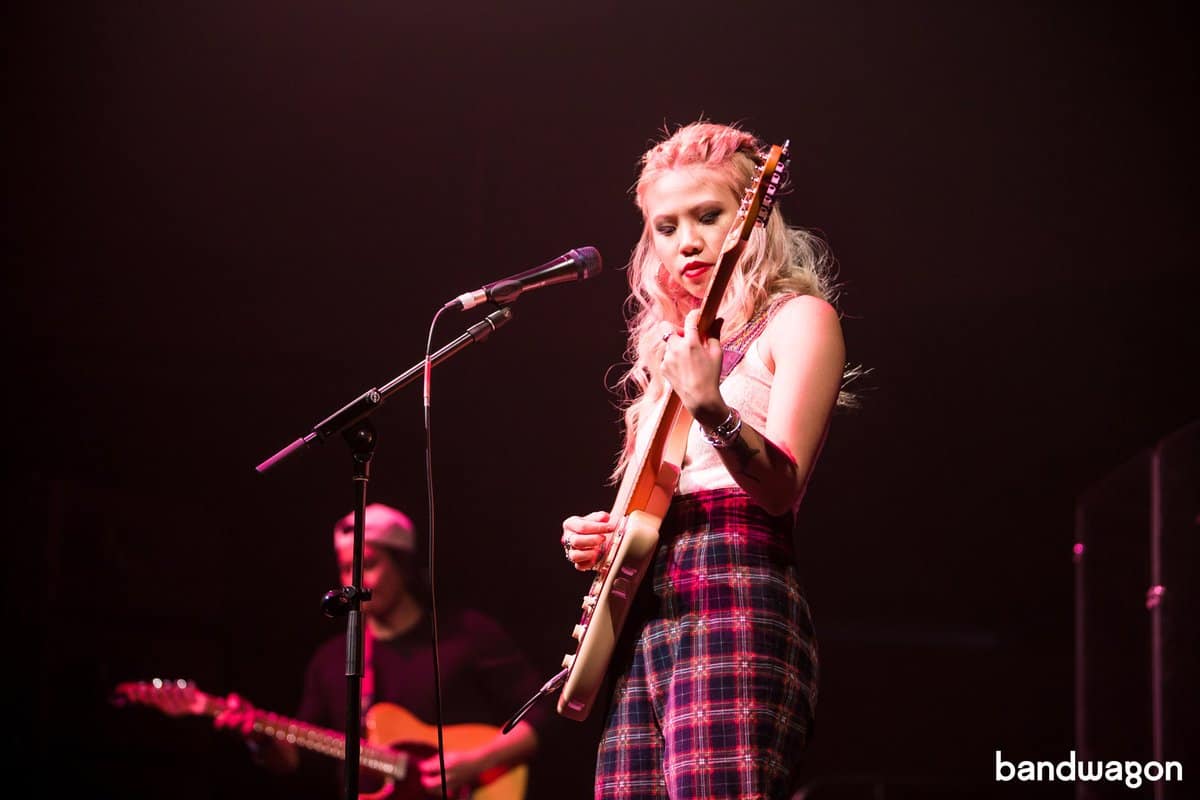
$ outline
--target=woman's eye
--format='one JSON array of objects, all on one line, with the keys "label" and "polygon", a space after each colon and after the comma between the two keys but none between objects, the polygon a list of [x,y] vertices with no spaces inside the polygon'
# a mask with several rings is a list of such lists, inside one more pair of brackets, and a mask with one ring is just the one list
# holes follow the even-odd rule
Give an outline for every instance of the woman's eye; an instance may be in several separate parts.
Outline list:
[{"label": "woman's eye", "polygon": [[663,225],[656,228],[657,233],[664,236],[669,236],[674,233],[676,227],[667,225]]},{"label": "woman's eye", "polygon": [[700,217],[700,221],[705,224],[714,224],[720,217],[720,210],[713,210],[705,213]]}]

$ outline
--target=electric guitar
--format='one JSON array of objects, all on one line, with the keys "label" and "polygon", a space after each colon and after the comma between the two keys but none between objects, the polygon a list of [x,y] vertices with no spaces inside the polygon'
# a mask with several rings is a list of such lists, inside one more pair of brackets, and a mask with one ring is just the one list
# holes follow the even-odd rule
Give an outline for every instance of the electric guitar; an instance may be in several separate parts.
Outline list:
[{"label": "electric guitar", "polygon": [[[610,517],[620,521],[582,605],[583,613],[571,636],[578,641],[576,652],[565,656],[562,689],[557,705],[559,714],[580,721],[589,715],[632,602],[656,551],[659,529],[677,485],[692,419],[677,394],[669,389],[652,416],[653,432],[643,447],[635,451],[623,476]],[[766,222],[787,168],[788,146],[772,146],[742,198],[738,216],[725,241],[701,305],[698,327],[704,333],[710,331],[734,268],[754,228]]]},{"label": "electric guitar", "polygon": [[[377,703],[370,708],[365,716],[367,735],[360,747],[360,765],[364,770],[377,776],[383,782],[379,791],[359,793],[366,800],[415,800],[428,797],[422,786],[417,763],[437,754],[437,729],[426,725],[400,706],[388,703]],[[194,715],[217,716],[227,708],[226,699],[204,693],[187,681],[156,681],[119,683],[114,692],[114,702],[147,704],[171,716]],[[345,734],[256,709],[253,713],[253,730],[317,753],[344,761],[346,757]],[[527,766],[518,765],[485,772],[478,784],[457,797],[465,800],[522,800],[527,782]],[[498,729],[484,724],[463,724],[443,727],[443,738],[446,751],[477,748],[498,733]]]}]

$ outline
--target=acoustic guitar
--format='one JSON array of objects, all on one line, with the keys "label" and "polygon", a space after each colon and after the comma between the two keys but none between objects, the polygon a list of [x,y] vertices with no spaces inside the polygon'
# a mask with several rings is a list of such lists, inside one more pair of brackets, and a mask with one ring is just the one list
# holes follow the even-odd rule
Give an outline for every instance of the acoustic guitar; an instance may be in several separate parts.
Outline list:
[{"label": "acoustic guitar", "polygon": [[[559,714],[579,721],[589,716],[632,602],[657,548],[659,529],[677,485],[692,417],[674,391],[668,390],[647,422],[653,424],[653,433],[634,454],[623,476],[610,517],[619,521],[608,551],[597,567],[597,573],[582,604],[583,613],[571,636],[578,641],[576,652],[565,656],[563,663],[562,691],[557,704]],[[766,222],[786,172],[789,143],[785,143],[771,147],[742,198],[737,218],[725,240],[701,305],[698,326],[703,335],[710,331],[730,277],[754,228]]]},{"label": "acoustic guitar", "polygon": [[[428,797],[422,787],[417,763],[437,753],[437,727],[426,725],[402,707],[388,703],[376,703],[365,714],[367,737],[360,747],[360,764],[364,771],[378,776],[383,786],[376,791],[359,793],[366,800],[416,800]],[[149,705],[172,716],[193,715],[217,716],[227,708],[227,700],[203,692],[187,681],[156,681],[119,683],[114,692],[114,701]],[[346,748],[344,733],[316,726],[269,712],[254,710],[253,730],[310,751],[344,761]],[[456,797],[462,800],[522,800],[526,792],[527,766],[518,765],[486,772],[477,784]],[[483,724],[462,724],[443,727],[445,750],[466,750],[481,746],[499,732],[497,728]]]}]

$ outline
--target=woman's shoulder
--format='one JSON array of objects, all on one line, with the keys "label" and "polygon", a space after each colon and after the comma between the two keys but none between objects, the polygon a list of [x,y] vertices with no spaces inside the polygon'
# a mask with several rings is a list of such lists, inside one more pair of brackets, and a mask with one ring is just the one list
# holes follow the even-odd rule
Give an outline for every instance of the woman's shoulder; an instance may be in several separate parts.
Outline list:
[{"label": "woman's shoulder", "polygon": [[771,317],[763,336],[767,352],[762,354],[767,365],[773,372],[775,359],[782,353],[793,353],[808,348],[831,348],[840,351],[843,347],[839,314],[832,304],[822,298],[812,295],[796,295],[784,301]]},{"label": "woman's shoulder", "polygon": [[795,295],[781,301],[769,320],[766,332],[781,331],[786,333],[799,332],[816,328],[834,328],[841,330],[838,312],[830,302],[814,295]]}]

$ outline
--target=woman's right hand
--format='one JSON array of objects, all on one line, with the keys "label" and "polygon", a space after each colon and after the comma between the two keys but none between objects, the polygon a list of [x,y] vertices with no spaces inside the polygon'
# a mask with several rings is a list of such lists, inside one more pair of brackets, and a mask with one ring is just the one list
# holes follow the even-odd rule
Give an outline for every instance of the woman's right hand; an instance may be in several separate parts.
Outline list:
[{"label": "woman's right hand", "polygon": [[608,511],[596,511],[584,516],[572,516],[565,519],[562,525],[563,533],[560,541],[563,547],[567,559],[580,571],[587,571],[595,568],[605,555],[617,523],[611,519]]}]

